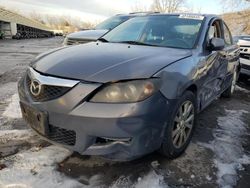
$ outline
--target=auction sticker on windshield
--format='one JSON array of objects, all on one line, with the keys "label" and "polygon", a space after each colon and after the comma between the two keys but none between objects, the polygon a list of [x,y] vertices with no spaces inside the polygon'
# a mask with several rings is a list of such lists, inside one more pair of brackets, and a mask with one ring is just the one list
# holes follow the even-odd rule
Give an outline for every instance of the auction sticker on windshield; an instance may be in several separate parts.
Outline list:
[{"label": "auction sticker on windshield", "polygon": [[204,19],[204,16],[199,15],[185,14],[180,14],[179,18],[189,19],[202,20]]}]

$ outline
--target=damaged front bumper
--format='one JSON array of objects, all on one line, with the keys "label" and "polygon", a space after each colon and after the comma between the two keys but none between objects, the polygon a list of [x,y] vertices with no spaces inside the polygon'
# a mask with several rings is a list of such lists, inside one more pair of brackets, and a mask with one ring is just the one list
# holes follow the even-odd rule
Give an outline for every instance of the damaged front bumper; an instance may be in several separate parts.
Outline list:
[{"label": "damaged front bumper", "polygon": [[241,58],[240,57],[241,68],[240,73],[245,75],[250,76],[250,53],[249,55],[249,59]]},{"label": "damaged front bumper", "polygon": [[240,49],[240,59],[241,69],[240,73],[244,75],[250,76],[250,46],[248,45],[243,45],[245,46],[241,46]]},{"label": "damaged front bumper", "polygon": [[100,86],[99,84],[85,83],[80,82],[60,97],[50,100],[41,102],[35,101],[30,94],[26,75],[19,81],[19,94],[23,113],[33,113],[25,111],[26,105],[37,111],[34,117],[41,113],[46,113],[48,121],[47,123],[48,127],[47,131],[43,132],[31,125],[33,123],[28,123],[38,134],[48,141],[55,144],[59,144],[71,150],[76,151],[84,155],[100,155],[115,160],[130,160],[154,151],[158,149],[161,145],[169,109],[171,109],[171,101],[167,100],[160,92],[156,92],[155,94],[144,101],[135,103],[116,104],[96,103],[87,102],[85,99],[90,93]]}]

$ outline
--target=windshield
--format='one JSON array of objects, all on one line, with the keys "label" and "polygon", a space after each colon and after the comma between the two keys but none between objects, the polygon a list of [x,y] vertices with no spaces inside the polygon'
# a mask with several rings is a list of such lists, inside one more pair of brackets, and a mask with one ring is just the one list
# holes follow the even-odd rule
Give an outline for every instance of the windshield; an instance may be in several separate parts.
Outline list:
[{"label": "windshield", "polygon": [[99,24],[95,27],[95,29],[100,30],[111,30],[125,21],[129,19],[128,17],[122,16],[114,16],[116,17],[112,17]]},{"label": "windshield", "polygon": [[151,45],[156,46],[166,47],[183,48],[193,48],[195,43],[202,24],[203,18],[202,16],[198,17],[194,17],[178,15],[161,15],[155,16],[136,17],[131,19],[117,27],[103,37],[106,41],[113,42],[121,43],[125,42],[137,44]]}]

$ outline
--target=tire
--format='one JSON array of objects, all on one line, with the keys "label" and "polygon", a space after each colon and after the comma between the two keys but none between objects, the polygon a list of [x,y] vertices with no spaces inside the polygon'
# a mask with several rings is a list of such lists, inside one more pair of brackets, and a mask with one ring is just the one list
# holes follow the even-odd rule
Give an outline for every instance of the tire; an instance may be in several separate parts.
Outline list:
[{"label": "tire", "polygon": [[[196,98],[194,94],[190,91],[186,91],[182,96],[177,102],[170,115],[167,122],[167,126],[165,132],[162,144],[160,149],[160,153],[169,159],[174,159],[178,157],[185,151],[187,147],[190,142],[196,122],[197,107],[196,102]],[[184,128],[183,121],[179,121],[184,117],[180,118],[180,110],[181,108],[183,113],[185,110],[185,105],[189,105],[188,104],[192,105],[192,108],[190,114],[192,113],[193,114],[193,118],[192,122],[189,121],[191,125],[189,129],[188,127]],[[184,130],[186,135],[186,139],[181,146],[180,141],[180,137],[184,138],[183,134],[183,130]],[[187,120],[189,117],[191,116],[187,116]],[[179,139],[175,137],[178,137],[179,134]]]},{"label": "tire", "polygon": [[233,79],[229,87],[223,92],[221,96],[225,98],[231,98],[235,90],[236,85],[238,78],[238,74],[239,76],[238,72],[235,71],[233,75]]},{"label": "tire", "polygon": [[250,76],[242,74],[239,74],[239,76],[238,81],[241,82],[247,83],[250,78]]}]

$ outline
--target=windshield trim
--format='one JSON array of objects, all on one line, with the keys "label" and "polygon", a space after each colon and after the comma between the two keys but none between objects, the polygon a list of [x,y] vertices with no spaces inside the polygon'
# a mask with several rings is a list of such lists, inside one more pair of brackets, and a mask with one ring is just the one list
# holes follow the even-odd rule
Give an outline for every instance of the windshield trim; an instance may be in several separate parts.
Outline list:
[{"label": "windshield trim", "polygon": [[[123,41],[113,42],[108,41],[108,42],[105,43],[111,43],[124,44],[139,46],[155,47],[166,48],[182,49],[186,49],[190,50],[194,48],[184,48],[180,47],[168,46],[164,46],[149,44],[145,43],[139,44],[135,44],[138,42],[140,41],[133,41],[136,43],[134,44],[133,45],[131,40],[131,43],[127,43],[127,41]],[[102,42],[104,43],[106,42]]]},{"label": "windshield trim", "polygon": [[[113,42],[109,41],[105,42],[107,41],[102,41],[102,38],[100,41],[99,39],[96,41],[103,43],[119,44],[129,45],[138,46],[151,47],[166,48],[178,49],[183,50],[191,50],[195,48],[184,48],[180,47],[168,46],[163,46],[155,45],[145,44],[147,43],[143,44],[134,44],[130,43],[132,44],[127,43],[120,41],[122,42]],[[136,40],[135,42],[137,42]]]},{"label": "windshield trim", "polygon": [[207,16],[206,18],[205,16],[201,24],[197,37],[195,42],[192,48],[190,49],[197,49],[198,45],[199,42],[202,37],[200,36],[202,36],[202,32],[204,28],[204,26],[207,20]]}]

